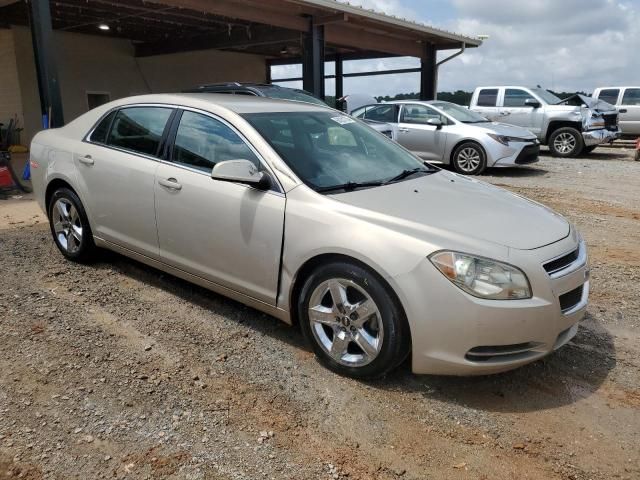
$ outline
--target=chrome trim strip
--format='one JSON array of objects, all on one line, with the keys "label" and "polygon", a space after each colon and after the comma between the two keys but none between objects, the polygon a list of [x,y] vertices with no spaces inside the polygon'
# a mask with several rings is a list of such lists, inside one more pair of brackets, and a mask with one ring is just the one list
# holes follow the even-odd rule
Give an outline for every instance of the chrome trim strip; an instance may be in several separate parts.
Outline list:
[{"label": "chrome trim strip", "polygon": [[[578,248],[578,258],[571,263],[566,266],[551,272],[547,272],[551,279],[556,279],[572,273],[578,270],[586,265],[587,261],[587,251],[586,246],[584,240],[580,240]],[[548,260],[543,263],[543,267],[546,264],[571,253],[571,251]]]}]

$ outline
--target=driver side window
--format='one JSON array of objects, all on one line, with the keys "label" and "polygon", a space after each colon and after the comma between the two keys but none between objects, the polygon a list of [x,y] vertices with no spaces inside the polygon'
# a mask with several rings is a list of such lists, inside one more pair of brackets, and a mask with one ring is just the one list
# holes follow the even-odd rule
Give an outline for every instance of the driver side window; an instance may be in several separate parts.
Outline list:
[{"label": "driver side window", "polygon": [[448,121],[446,117],[442,115],[437,111],[429,106],[417,104],[408,104],[404,106],[402,116],[402,122],[411,124],[428,125],[428,121],[432,119],[440,120],[443,125],[447,125]]},{"label": "driver side window", "polygon": [[536,101],[538,101],[535,98],[525,91],[520,89],[506,89],[505,92],[503,104],[504,107],[522,107],[526,106],[526,100],[530,99]]},{"label": "driver side window", "polygon": [[255,164],[257,168],[262,169],[259,160],[252,150],[236,132],[227,125],[220,121],[209,116],[189,111],[183,111],[175,137],[171,159],[172,162],[198,169],[210,174],[216,163],[227,160],[245,159]]}]

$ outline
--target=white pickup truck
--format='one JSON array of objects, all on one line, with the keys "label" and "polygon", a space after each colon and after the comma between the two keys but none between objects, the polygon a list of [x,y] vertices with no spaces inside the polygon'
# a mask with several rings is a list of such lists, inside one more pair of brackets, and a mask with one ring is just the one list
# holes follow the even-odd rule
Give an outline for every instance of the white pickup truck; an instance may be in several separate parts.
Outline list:
[{"label": "white pickup truck", "polygon": [[542,144],[548,145],[552,155],[562,157],[573,157],[590,152],[600,144],[611,142],[621,135],[618,125],[618,113],[614,106],[600,100],[577,94],[563,100],[544,89],[518,86],[492,86],[475,88],[470,104],[470,109],[493,121],[515,125],[526,128],[536,135]]}]

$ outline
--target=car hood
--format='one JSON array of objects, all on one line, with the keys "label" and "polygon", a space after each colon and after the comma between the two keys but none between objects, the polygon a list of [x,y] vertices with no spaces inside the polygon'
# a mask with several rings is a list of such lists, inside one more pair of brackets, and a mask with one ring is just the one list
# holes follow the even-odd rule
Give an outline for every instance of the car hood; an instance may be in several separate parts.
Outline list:
[{"label": "car hood", "polygon": [[615,112],[616,110],[615,106],[597,98],[590,97],[580,94],[575,94],[557,103],[556,105],[564,105],[578,107],[582,105],[586,105],[590,109],[597,112],[601,113],[606,112]]},{"label": "car hood", "polygon": [[511,248],[528,250],[551,244],[569,235],[570,225],[564,218],[544,206],[497,187],[463,176],[443,171],[384,186],[331,195],[334,200],[377,214],[373,215],[362,214],[369,221],[377,221],[391,228],[409,228],[418,237],[420,232],[435,232],[444,235],[448,232],[489,242]]},{"label": "car hood", "polygon": [[537,137],[533,133],[526,129],[521,127],[495,122],[489,122],[491,123],[464,124],[470,126],[475,126],[496,134],[500,135],[516,137],[521,138],[528,138],[533,139]]}]

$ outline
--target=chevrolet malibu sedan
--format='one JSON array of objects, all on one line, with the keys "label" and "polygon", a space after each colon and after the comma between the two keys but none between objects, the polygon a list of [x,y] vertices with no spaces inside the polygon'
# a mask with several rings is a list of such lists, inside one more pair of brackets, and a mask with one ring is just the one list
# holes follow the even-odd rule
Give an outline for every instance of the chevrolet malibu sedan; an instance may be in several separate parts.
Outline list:
[{"label": "chevrolet malibu sedan", "polygon": [[353,111],[352,115],[361,119],[383,121],[395,126],[397,130],[396,141],[425,161],[452,165],[458,173],[469,175],[480,175],[487,167],[512,167],[537,162],[540,149],[539,141],[533,133],[521,127],[493,122],[468,109],[452,103],[443,101],[423,101],[405,100],[365,106]]},{"label": "chevrolet malibu sedan", "polygon": [[110,249],[244,303],[301,328],[320,361],[334,372],[359,378],[381,377],[409,357],[415,373],[469,375],[504,371],[541,358],[567,343],[575,334],[586,309],[589,290],[587,252],[579,233],[568,221],[543,206],[487,184],[432,167],[359,121],[327,107],[281,100],[210,94],[179,94],[130,97],[95,108],[62,128],[37,133],[31,147],[32,176],[38,203],[48,215],[52,236],[60,252],[71,261],[88,261],[99,247]]}]

